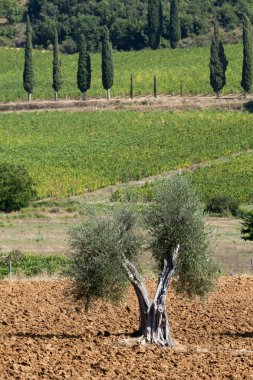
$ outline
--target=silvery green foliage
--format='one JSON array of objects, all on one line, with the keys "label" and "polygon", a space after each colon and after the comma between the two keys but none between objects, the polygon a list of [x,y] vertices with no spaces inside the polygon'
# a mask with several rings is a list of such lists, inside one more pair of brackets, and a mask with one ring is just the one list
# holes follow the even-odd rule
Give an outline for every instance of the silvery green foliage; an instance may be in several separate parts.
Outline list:
[{"label": "silvery green foliage", "polygon": [[155,202],[146,210],[145,217],[146,224],[152,238],[151,245],[151,249],[159,267],[162,267],[165,258],[171,262],[173,253],[178,245],[180,246],[177,268],[177,290],[185,292],[189,295],[203,295],[211,290],[214,280],[217,276],[218,270],[211,257],[210,230],[207,226],[204,213],[194,190],[185,176],[180,175],[173,177],[168,181],[161,184],[155,191]]},{"label": "silvery green foliage", "polygon": [[75,280],[76,287],[75,292],[79,298],[84,299],[87,306],[92,299],[103,298],[112,301],[119,301],[122,297],[128,285],[128,280],[125,272],[122,266],[122,258],[124,256],[133,261],[137,255],[139,244],[139,240],[134,229],[136,222],[136,214],[130,209],[120,209],[101,216],[94,214],[86,221],[79,226],[73,228],[70,232],[71,255],[73,259],[73,263],[71,272]]}]

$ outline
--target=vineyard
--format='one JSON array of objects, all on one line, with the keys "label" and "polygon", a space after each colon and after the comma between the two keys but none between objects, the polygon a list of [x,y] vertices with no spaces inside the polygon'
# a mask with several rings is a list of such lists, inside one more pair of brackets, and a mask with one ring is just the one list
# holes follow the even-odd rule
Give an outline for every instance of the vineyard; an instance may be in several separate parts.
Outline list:
[{"label": "vineyard", "polygon": [[[224,157],[253,148],[253,115],[239,112],[197,111],[175,113],[162,111],[156,112],[105,111],[88,113],[46,112],[40,113],[4,114],[0,115],[0,160],[24,164],[28,169],[35,181],[38,197],[64,197],[70,195],[80,194],[132,179],[137,179],[179,168],[190,168],[193,163],[205,162]],[[208,191],[216,191],[215,181],[222,186],[230,188],[234,183],[234,191],[241,192],[240,186],[245,186],[241,198],[246,199],[252,186],[249,173],[252,169],[252,155],[235,158],[221,166],[217,165],[204,170],[200,169],[194,174]],[[217,179],[224,176],[223,182]]]},{"label": "vineyard", "polygon": [[[187,95],[194,94],[212,94],[212,89],[209,83],[209,66],[210,50],[208,46],[203,48],[179,49],[173,50],[167,49],[154,51],[148,50],[125,52],[115,52],[113,56],[115,71],[115,78],[111,96],[129,96],[130,76],[132,72],[134,79],[134,96],[153,93],[153,77],[155,73],[157,78],[158,93],[169,94],[180,94],[180,84],[182,80],[183,94]],[[22,49],[14,49],[0,48],[0,101],[27,100],[27,95],[23,88],[23,75],[24,53]],[[34,51],[35,88],[33,97],[37,99],[53,99],[52,78],[52,53],[45,51]],[[225,94],[242,92],[240,84],[242,67],[242,45],[226,45],[225,50],[229,63],[227,74],[227,84],[224,89]],[[80,96],[76,83],[77,55],[61,55],[63,84],[59,94],[60,98],[76,98]],[[92,79],[91,90],[86,94],[91,97],[105,96],[101,79],[101,57],[99,53],[91,55],[92,65]]]},{"label": "vineyard", "polygon": [[[243,203],[253,203],[253,157],[251,153],[236,157],[232,157],[227,161],[214,163],[206,167],[201,167],[192,172],[186,172],[199,193],[202,200],[207,201],[211,198],[220,195],[226,195],[237,199]],[[152,200],[155,186],[156,187],[164,180],[158,180],[151,183],[146,183],[143,185],[134,185],[126,187],[121,187],[113,193],[111,199],[113,201],[130,202],[148,202]]]}]

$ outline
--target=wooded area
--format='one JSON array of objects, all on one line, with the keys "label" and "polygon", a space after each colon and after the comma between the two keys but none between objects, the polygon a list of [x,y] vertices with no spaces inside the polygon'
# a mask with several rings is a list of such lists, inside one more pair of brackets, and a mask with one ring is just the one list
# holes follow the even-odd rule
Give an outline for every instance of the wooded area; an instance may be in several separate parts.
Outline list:
[{"label": "wooded area", "polygon": [[[34,32],[34,46],[48,48],[52,44],[54,27],[57,27],[62,51],[72,53],[77,51],[80,35],[85,34],[89,51],[97,51],[101,46],[101,36],[102,28],[105,24],[109,29],[113,48],[119,50],[138,50],[148,46],[148,1],[142,0],[89,0],[85,1],[77,0],[30,0],[25,5],[18,0],[3,0],[0,5],[0,19],[3,20],[0,25],[0,44],[4,45],[13,44],[23,47],[25,28],[24,24],[28,10]],[[235,29],[240,26],[242,13],[247,13],[252,21],[253,17],[253,0],[180,0],[179,5],[181,32],[184,46],[204,45],[210,42],[207,36],[211,29],[212,19],[216,16],[222,28],[227,32]],[[170,21],[170,2],[162,0],[163,17],[161,43],[161,47],[169,47]],[[231,39],[238,38],[232,34]]]}]

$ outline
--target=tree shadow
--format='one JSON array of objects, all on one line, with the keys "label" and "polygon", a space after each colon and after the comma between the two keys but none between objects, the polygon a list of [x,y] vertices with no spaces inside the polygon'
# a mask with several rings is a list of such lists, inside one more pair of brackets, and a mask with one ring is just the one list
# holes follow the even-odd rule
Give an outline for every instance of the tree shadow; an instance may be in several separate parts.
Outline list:
[{"label": "tree shadow", "polygon": [[62,339],[80,339],[84,337],[84,334],[69,334],[65,333],[51,334],[43,334],[27,332],[27,333],[18,332],[16,333],[9,333],[5,334],[8,335],[10,337],[29,338],[36,339],[55,339],[53,338]]},{"label": "tree shadow", "polygon": [[248,101],[248,102],[244,104],[244,108],[247,112],[252,113],[253,113],[253,101]]},{"label": "tree shadow", "polygon": [[138,331],[132,331],[134,332],[129,332],[117,333],[111,334],[118,337],[123,336],[133,338],[137,338],[143,335]]},{"label": "tree shadow", "polygon": [[229,337],[246,338],[253,338],[253,332],[233,332],[235,333],[231,332],[224,332],[226,333],[222,333],[222,335],[229,336]]},{"label": "tree shadow", "polygon": [[110,336],[121,337],[121,336],[133,338],[137,338],[143,335],[137,330],[132,332],[125,332],[115,333],[111,333],[107,330],[103,332],[99,331],[98,330],[97,336],[109,337]]}]

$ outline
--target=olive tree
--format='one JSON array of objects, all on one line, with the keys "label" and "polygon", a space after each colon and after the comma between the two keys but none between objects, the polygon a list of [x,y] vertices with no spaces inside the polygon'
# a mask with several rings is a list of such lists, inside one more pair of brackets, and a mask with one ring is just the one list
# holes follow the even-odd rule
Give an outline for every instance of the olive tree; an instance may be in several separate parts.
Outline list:
[{"label": "olive tree", "polygon": [[167,316],[166,301],[168,290],[174,277],[173,284],[179,292],[183,292],[191,296],[197,295],[202,296],[212,289],[219,270],[211,258],[210,239],[210,234],[205,222],[205,218],[195,193],[185,178],[180,176],[176,176],[169,181],[160,186],[155,193],[154,201],[144,211],[144,224],[150,238],[149,244],[160,273],[158,279],[155,296],[152,298],[149,293],[137,264],[137,257],[142,252],[136,226],[137,218],[133,210],[127,208],[119,210],[102,217],[95,216],[78,227],[72,229],[71,234],[72,274],[75,279],[75,294],[85,301],[86,306],[90,306],[94,299],[103,298],[109,301],[115,301],[120,300],[127,288],[129,281],[133,287],[139,304],[139,334],[147,342],[159,345],[173,346],[174,342],[170,332],[169,320]]}]

